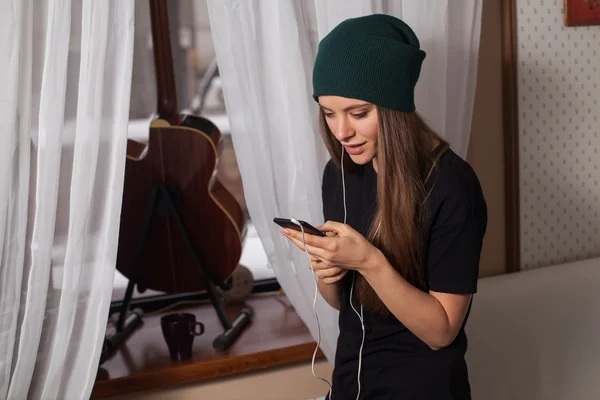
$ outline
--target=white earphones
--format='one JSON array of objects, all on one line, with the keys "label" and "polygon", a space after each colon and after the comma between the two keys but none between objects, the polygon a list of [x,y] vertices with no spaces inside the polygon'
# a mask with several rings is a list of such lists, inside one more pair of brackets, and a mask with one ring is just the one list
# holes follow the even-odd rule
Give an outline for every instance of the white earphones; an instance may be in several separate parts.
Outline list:
[{"label": "white earphones", "polygon": [[[306,248],[304,227],[302,225],[297,219],[291,218],[290,220],[301,228],[303,246],[309,260],[315,284],[315,293],[313,303],[313,311],[317,324],[318,338],[317,345],[313,354],[312,361],[312,374],[317,378],[327,383],[330,389],[329,392],[329,399],[332,400],[332,385],[325,379],[316,375],[314,369],[316,355],[320,346],[321,337],[319,320],[316,310],[316,304],[318,293],[318,281],[314,269],[311,256]],[[361,385],[360,376],[362,364],[362,355],[365,338],[365,330],[363,312],[363,305],[360,303],[360,314],[356,309],[352,301],[356,272],[353,271],[353,276],[349,302],[352,308],[357,315],[360,321],[363,335],[359,352],[359,357],[357,378],[358,390],[356,399],[359,400],[361,389]],[[344,213],[344,224],[346,224],[347,220],[346,192],[345,187],[344,160],[344,147],[342,144],[341,165]]]},{"label": "white earphones", "polygon": [[[352,284],[351,288],[349,301],[352,308],[358,317],[360,321],[362,330],[362,339],[360,348],[359,353],[359,357],[357,377],[358,392],[356,399],[358,400],[360,396],[361,388],[361,382],[360,378],[362,363],[362,354],[364,345],[365,337],[365,331],[363,311],[363,306],[364,305],[360,304],[360,313],[358,312],[353,303],[353,291],[355,284],[356,271],[353,271],[353,275]],[[347,217],[346,194],[345,185],[344,162],[344,146],[342,145],[341,165],[342,177],[343,196],[344,212],[344,224],[346,224]]]},{"label": "white earphones", "polygon": [[329,400],[332,396],[332,386],[330,382],[323,378],[316,375],[315,370],[315,363],[316,355],[320,346],[321,340],[320,325],[316,308],[317,297],[319,292],[318,289],[318,283],[315,271],[313,265],[311,255],[306,247],[305,240],[305,235],[304,228],[300,222],[294,218],[290,218],[291,222],[298,225],[301,229],[302,233],[302,240],[304,248],[310,263],[314,281],[315,283],[315,292],[313,302],[313,311],[317,325],[317,332],[318,336],[317,345],[315,348],[312,358],[312,375],[326,383],[329,387]]}]

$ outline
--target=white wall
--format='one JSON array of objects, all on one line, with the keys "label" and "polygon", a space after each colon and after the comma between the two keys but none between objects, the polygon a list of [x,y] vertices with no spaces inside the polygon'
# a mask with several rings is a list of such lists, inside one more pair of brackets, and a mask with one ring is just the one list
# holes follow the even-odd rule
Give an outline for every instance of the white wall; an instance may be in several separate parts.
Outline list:
[{"label": "white wall", "polygon": [[563,0],[517,0],[518,50],[518,74],[521,214],[521,250],[522,268],[532,268],[599,256],[600,197],[600,156],[598,152],[600,144],[598,117],[600,94],[600,26],[582,27],[564,27]]}]

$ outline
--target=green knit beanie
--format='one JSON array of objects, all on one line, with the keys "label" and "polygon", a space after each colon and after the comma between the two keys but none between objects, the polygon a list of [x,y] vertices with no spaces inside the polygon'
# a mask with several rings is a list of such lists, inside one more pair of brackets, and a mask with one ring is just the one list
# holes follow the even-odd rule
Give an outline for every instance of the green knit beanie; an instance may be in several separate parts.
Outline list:
[{"label": "green knit beanie", "polygon": [[363,100],[387,108],[410,112],[415,111],[414,91],[426,53],[421,49],[418,39],[413,31],[406,23],[390,15],[376,14],[344,20],[320,41],[313,71],[313,97],[317,102],[320,95],[332,95]]}]

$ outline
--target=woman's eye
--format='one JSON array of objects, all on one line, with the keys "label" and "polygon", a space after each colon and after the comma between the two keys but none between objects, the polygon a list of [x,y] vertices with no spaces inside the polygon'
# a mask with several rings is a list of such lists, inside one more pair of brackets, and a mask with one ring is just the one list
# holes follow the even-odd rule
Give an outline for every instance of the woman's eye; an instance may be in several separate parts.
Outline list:
[{"label": "woman's eye", "polygon": [[324,114],[326,118],[331,118],[335,115],[332,113],[326,113]]},{"label": "woman's eye", "polygon": [[353,118],[358,119],[364,118],[367,114],[365,111],[364,113],[354,114],[352,114]]}]

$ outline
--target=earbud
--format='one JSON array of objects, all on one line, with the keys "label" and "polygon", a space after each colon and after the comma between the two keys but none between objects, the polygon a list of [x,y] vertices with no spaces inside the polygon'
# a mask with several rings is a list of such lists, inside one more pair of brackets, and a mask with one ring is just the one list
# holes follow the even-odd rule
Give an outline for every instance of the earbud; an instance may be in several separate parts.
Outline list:
[{"label": "earbud", "polygon": [[294,218],[291,218],[290,220],[297,225],[301,226],[300,222]]}]

